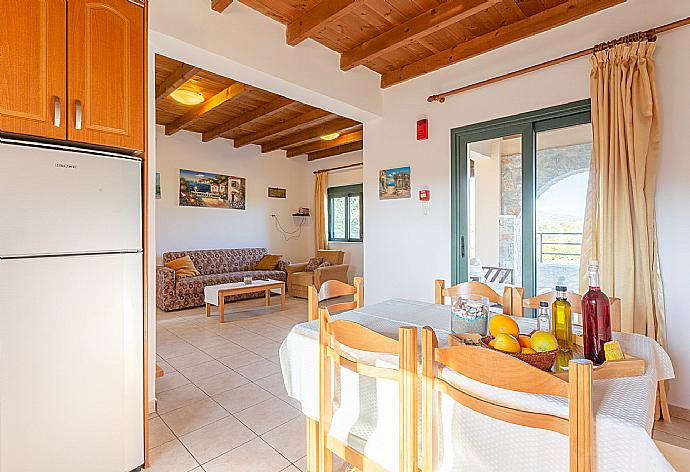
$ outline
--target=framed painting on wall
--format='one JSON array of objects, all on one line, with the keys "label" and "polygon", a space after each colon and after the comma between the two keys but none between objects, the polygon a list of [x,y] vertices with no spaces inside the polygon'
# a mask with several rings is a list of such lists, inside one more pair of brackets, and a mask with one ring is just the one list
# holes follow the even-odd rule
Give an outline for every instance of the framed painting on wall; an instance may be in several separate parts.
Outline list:
[{"label": "framed painting on wall", "polygon": [[410,166],[381,170],[379,174],[379,199],[383,200],[407,198],[411,198],[410,173]]},{"label": "framed painting on wall", "polygon": [[268,197],[271,198],[286,198],[286,189],[282,188],[268,187]]},{"label": "framed painting on wall", "polygon": [[180,169],[180,177],[179,206],[186,206],[235,209],[245,210],[246,182],[245,178]]}]

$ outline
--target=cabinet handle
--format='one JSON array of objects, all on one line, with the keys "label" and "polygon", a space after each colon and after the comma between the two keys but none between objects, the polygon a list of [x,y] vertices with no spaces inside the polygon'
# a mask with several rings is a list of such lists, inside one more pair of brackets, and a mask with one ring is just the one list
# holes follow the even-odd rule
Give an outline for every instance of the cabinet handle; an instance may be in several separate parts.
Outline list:
[{"label": "cabinet handle", "polygon": [[81,129],[82,127],[82,104],[80,100],[76,100],[75,103],[75,108],[76,112],[75,119],[75,128],[77,129]]},{"label": "cabinet handle", "polygon": [[54,126],[59,128],[61,125],[61,102],[59,97],[58,96],[54,96]]}]

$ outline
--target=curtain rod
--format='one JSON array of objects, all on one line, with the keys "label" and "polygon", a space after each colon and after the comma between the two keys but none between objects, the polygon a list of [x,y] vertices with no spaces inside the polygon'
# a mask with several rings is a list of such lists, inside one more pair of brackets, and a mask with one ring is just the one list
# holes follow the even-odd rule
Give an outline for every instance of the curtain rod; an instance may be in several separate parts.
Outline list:
[{"label": "curtain rod", "polygon": [[355,164],[345,165],[331,168],[318,170],[313,172],[315,174],[322,172],[328,172],[338,170],[355,167],[361,166],[364,164],[362,163],[357,163]]},{"label": "curtain rod", "polygon": [[[508,79],[524,75],[531,72],[572,60],[592,54],[597,46],[595,46],[531,66],[468,85],[454,89],[438,94],[427,97],[428,102],[438,101],[440,103],[444,103],[447,97],[495,83]],[[648,34],[664,33],[684,26],[690,25],[690,16],[658,27],[647,31]]]}]

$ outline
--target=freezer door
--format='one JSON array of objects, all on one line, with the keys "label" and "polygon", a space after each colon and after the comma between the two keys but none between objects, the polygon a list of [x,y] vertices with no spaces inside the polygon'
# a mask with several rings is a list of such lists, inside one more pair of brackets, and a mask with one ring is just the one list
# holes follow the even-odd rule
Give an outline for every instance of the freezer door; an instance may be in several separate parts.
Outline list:
[{"label": "freezer door", "polygon": [[0,260],[0,472],[73,472],[77,471],[128,472],[143,464],[143,327],[141,254],[95,255]]},{"label": "freezer door", "polygon": [[0,227],[0,257],[54,254],[99,253],[141,249],[141,163],[139,159],[107,156],[10,144],[0,144],[0,167],[3,178],[0,187],[0,200],[2,207],[2,223]]}]

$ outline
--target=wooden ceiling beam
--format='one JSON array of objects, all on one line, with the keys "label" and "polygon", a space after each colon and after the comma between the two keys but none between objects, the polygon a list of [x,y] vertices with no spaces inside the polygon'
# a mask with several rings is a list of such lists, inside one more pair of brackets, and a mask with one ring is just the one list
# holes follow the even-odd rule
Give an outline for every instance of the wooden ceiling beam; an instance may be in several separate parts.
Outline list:
[{"label": "wooden ceiling beam", "polygon": [[283,109],[295,103],[293,100],[280,96],[274,100],[247,112],[241,115],[202,133],[202,141],[207,142],[212,140],[231,130],[265,116]]},{"label": "wooden ceiling beam", "polygon": [[282,137],[262,145],[262,153],[268,152],[301,143],[306,141],[318,139],[320,136],[345,130],[359,125],[358,122],[347,118],[339,117],[330,121],[304,130],[299,132]]},{"label": "wooden ceiling beam", "polygon": [[344,134],[333,140],[327,141],[319,139],[318,141],[313,142],[292,148],[287,149],[287,158],[296,157],[305,154],[328,149],[350,143],[363,140],[363,131],[361,130],[354,131]]},{"label": "wooden ceiling beam", "polygon": [[381,86],[385,88],[425,74],[487,52],[568,23],[624,2],[627,0],[569,0],[566,2],[516,22],[499,28],[483,35],[461,43],[454,47],[429,56],[395,70],[382,74]]},{"label": "wooden ceiling beam", "polygon": [[246,135],[233,140],[234,147],[237,148],[256,142],[267,137],[272,136],[291,129],[304,125],[331,115],[331,113],[320,109],[315,109],[305,113],[304,113],[294,118]]},{"label": "wooden ceiling beam", "polygon": [[424,37],[472,16],[500,2],[502,0],[450,0],[415,17],[401,24],[342,53],[340,59],[340,66],[342,70],[349,70],[368,61],[379,57],[394,50],[405,46]]},{"label": "wooden ceiling beam", "polygon": [[287,25],[286,38],[287,44],[294,46],[298,44],[320,30],[329,22],[335,21],[348,13],[355,7],[363,2],[363,0],[325,0],[292,21]]},{"label": "wooden ceiling beam", "polygon": [[182,63],[169,75],[165,79],[156,89],[156,93],[155,97],[157,101],[166,97],[199,72],[200,68]]},{"label": "wooden ceiling beam", "polygon": [[357,141],[346,144],[319,151],[308,153],[307,157],[308,161],[311,161],[324,158],[355,151],[362,150],[363,148],[363,141]]},{"label": "wooden ceiling beam", "polygon": [[202,116],[207,113],[226,102],[235,98],[250,88],[241,82],[236,82],[211,98],[193,108],[188,112],[171,123],[165,126],[165,135],[172,135]]},{"label": "wooden ceiling beam", "polygon": [[227,9],[232,2],[234,0],[211,0],[211,9],[219,13],[223,13],[225,9]]}]

